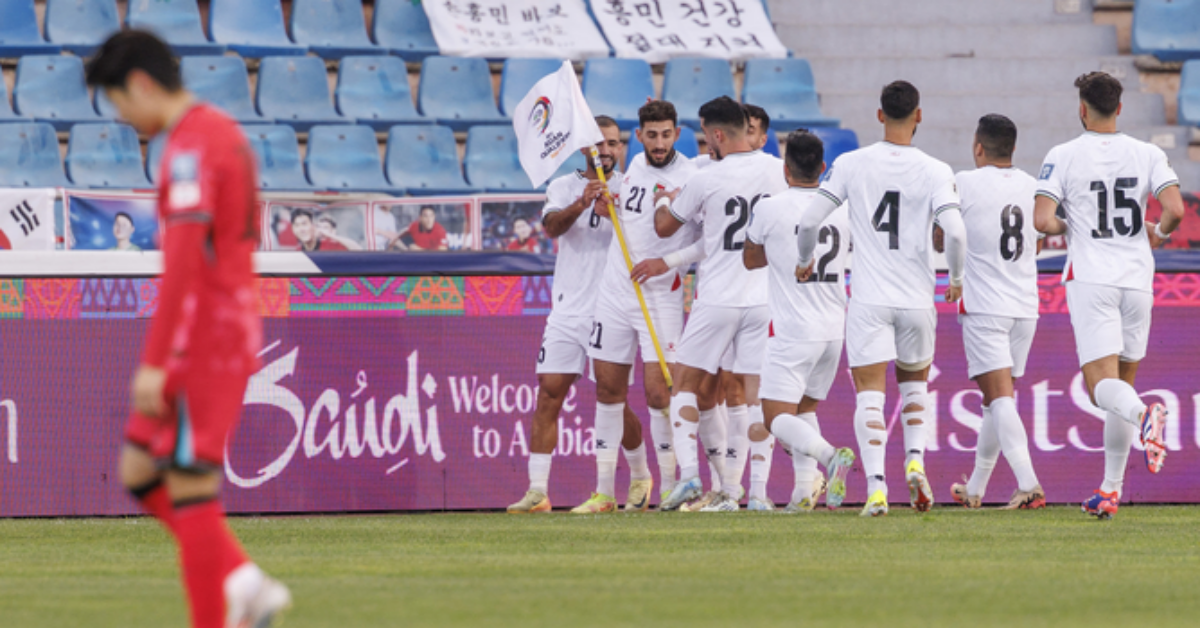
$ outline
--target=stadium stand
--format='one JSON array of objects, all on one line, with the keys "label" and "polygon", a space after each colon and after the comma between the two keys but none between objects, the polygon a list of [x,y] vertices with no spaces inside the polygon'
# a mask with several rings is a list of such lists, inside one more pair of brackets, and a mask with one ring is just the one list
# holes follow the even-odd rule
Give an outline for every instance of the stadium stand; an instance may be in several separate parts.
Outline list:
[{"label": "stadium stand", "polygon": [[537,82],[549,74],[556,72],[561,66],[564,60],[549,58],[514,58],[505,60],[500,81],[500,108],[503,115],[511,117],[515,108]]},{"label": "stadium stand", "polygon": [[262,59],[259,71],[256,95],[257,109],[263,117],[291,125],[299,131],[304,131],[315,125],[324,124],[352,123],[354,121],[341,117],[333,107],[324,61],[316,57],[267,57]]},{"label": "stadium stand", "polygon": [[[675,147],[678,152],[690,158],[695,158],[700,154],[699,143],[696,133],[689,127],[681,126],[679,129],[679,136],[675,143]],[[627,168],[633,157],[644,152],[644,147],[637,137],[636,132],[631,131],[627,145],[625,167]]]},{"label": "stadium stand", "polygon": [[109,99],[103,89],[94,89],[92,95],[92,102],[94,110],[103,118],[108,119],[116,119],[119,115],[115,107]]},{"label": "stadium stand", "polygon": [[151,182],[156,185],[159,183],[159,176],[163,146],[165,145],[165,135],[162,134],[150,139],[146,148],[146,161],[147,175]]},{"label": "stadium stand", "polygon": [[21,58],[18,63],[14,91],[14,103],[16,112],[22,116],[52,124],[56,130],[67,131],[74,123],[102,121],[90,99],[84,80],[84,69],[82,59],[72,56],[30,55]]},{"label": "stadium stand", "polygon": [[629,130],[638,125],[637,110],[650,98],[656,97],[651,67],[645,61],[638,59],[601,58],[588,60],[584,69],[581,88],[593,114],[607,115],[615,119],[622,130]]},{"label": "stadium stand", "polygon": [[1139,0],[1134,4],[1131,40],[1133,54],[1150,54],[1162,61],[1181,61],[1189,59],[1200,59],[1200,0]]},{"label": "stadium stand", "polygon": [[409,0],[375,0],[371,31],[372,37],[376,44],[399,56],[410,62],[421,62],[425,57],[438,54],[438,48],[427,17],[422,7]]},{"label": "stadium stand", "polygon": [[[58,54],[63,50],[61,46],[45,42],[39,30],[34,0],[8,0],[0,4],[0,57],[13,58],[28,55]],[[0,120],[4,116],[0,111]]]},{"label": "stadium stand", "polygon": [[191,56],[181,58],[181,72],[184,85],[200,99],[218,106],[242,124],[261,124],[267,121],[258,112],[252,103],[249,84],[249,78],[245,62],[241,58],[234,56]]},{"label": "stadium stand", "polygon": [[[78,55],[85,56],[92,54],[107,37],[120,29],[120,23],[116,0],[46,0],[45,29],[46,41],[60,45],[66,50]],[[10,2],[22,0],[7,0]]]},{"label": "stadium stand", "polygon": [[243,126],[243,130],[251,146],[256,153],[261,189],[273,191],[312,191],[313,187],[306,178],[297,136],[293,128],[287,125],[275,125],[263,124]]},{"label": "stadium stand", "polygon": [[408,72],[403,60],[397,57],[385,56],[356,56],[344,57],[340,62],[335,97],[337,108],[343,117],[369,125],[379,131],[385,131],[393,125],[426,123],[427,119],[416,112],[408,78]]},{"label": "stadium stand", "polygon": [[368,39],[365,25],[362,0],[293,0],[290,21],[292,39],[297,43],[307,46],[316,54],[327,59],[339,59],[346,56],[377,54],[383,51]]},{"label": "stadium stand", "polygon": [[389,131],[384,173],[393,185],[405,188],[411,195],[445,195],[480,193],[482,188],[469,186],[466,182],[458,159],[457,146],[453,133],[448,127],[437,125],[415,125],[411,126],[395,126]]},{"label": "stadium stand", "polygon": [[370,127],[359,125],[318,125],[310,128],[305,164],[309,179],[316,188],[339,191],[375,192],[398,195],[404,194],[404,189],[391,186],[384,176],[375,133]]},{"label": "stadium stand", "polygon": [[77,124],[71,128],[67,155],[65,161],[67,175],[74,185],[79,187],[124,189],[150,187],[150,183],[146,176],[140,147],[136,131],[128,125],[112,123]]},{"label": "stadium stand", "polygon": [[53,127],[45,122],[0,124],[0,187],[68,187],[69,183],[64,175],[57,136]]},{"label": "stadium stand", "polygon": [[536,192],[519,162],[516,137],[513,128],[508,125],[499,125],[491,126],[481,125],[472,127],[468,133],[465,161],[466,176],[471,185],[485,190],[490,193],[527,193]]},{"label": "stadium stand", "polygon": [[815,127],[809,130],[822,139],[824,146],[824,160],[827,165],[831,165],[836,158],[842,154],[860,148],[857,136],[853,130],[824,127]]},{"label": "stadium stand", "polygon": [[7,84],[0,80],[0,123],[19,121],[30,121],[26,118],[14,113],[12,108],[9,103]]},{"label": "stadium stand", "polygon": [[680,117],[680,122],[699,132],[701,124],[697,113],[701,105],[715,98],[722,96],[736,97],[732,73],[728,62],[720,59],[677,58],[669,60],[665,66],[662,98],[674,104]]},{"label": "stadium stand", "polygon": [[788,132],[802,127],[837,126],[840,120],[823,115],[820,107],[811,69],[807,60],[796,58],[786,59],[753,59],[746,62],[742,100],[763,107],[771,115],[771,129]]},{"label": "stadium stand", "polygon": [[487,60],[475,58],[470,59],[439,56],[430,56],[423,59],[419,87],[419,112],[428,118],[436,118],[438,123],[447,125],[456,131],[466,131],[470,126],[502,123],[507,120],[498,112]]},{"label": "stadium stand", "polygon": [[224,45],[244,57],[255,58],[288,55],[307,55],[307,47],[294,44],[285,33],[281,3],[277,0],[211,0],[209,11],[209,34],[212,40]]},{"label": "stadium stand", "polygon": [[223,55],[226,50],[225,46],[209,42],[203,30],[199,8],[196,0],[185,0],[155,1],[135,0],[127,3],[126,23],[129,27],[150,30],[162,37],[172,48],[175,54],[180,56],[193,55]]},{"label": "stadium stand", "polygon": [[1183,64],[1180,80],[1180,88],[1178,96],[1178,119],[1180,123],[1195,126],[1200,126],[1200,60],[1191,60]]}]

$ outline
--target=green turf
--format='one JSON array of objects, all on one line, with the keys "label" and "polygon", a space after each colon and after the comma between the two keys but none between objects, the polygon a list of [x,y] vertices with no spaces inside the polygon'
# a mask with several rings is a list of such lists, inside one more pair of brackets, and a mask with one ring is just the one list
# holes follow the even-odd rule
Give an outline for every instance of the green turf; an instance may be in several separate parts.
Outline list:
[{"label": "green turf", "polygon": [[[864,520],[851,511],[805,515],[754,514],[657,514],[604,516],[468,514],[343,517],[239,518],[232,525],[258,562],[291,586],[297,602],[287,621],[288,628],[383,626],[569,626],[642,625],[666,626],[849,625],[926,626],[1196,625],[1200,577],[1200,507],[1123,507],[1117,519],[1101,523],[1063,506],[1042,512],[974,512],[949,508],[922,515],[896,510],[886,519]],[[142,519],[0,521],[0,627],[183,626],[187,622],[171,543],[153,522]]]}]

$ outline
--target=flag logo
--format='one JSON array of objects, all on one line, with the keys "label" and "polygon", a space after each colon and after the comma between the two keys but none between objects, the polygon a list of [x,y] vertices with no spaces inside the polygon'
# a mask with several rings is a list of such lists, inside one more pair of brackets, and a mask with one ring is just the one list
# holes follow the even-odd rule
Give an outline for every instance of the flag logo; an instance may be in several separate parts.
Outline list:
[{"label": "flag logo", "polygon": [[549,98],[545,96],[541,96],[534,104],[533,108],[529,116],[530,125],[538,130],[539,135],[545,134],[550,122],[552,111],[551,102]]}]

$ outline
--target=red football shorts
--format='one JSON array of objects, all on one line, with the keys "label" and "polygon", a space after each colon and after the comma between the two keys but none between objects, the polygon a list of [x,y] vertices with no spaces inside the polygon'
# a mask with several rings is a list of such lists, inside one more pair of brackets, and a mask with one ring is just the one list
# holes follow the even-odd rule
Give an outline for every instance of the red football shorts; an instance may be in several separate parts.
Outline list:
[{"label": "red football shorts", "polygon": [[150,418],[134,412],[127,423],[125,433],[127,441],[148,451],[163,467],[202,472],[223,470],[226,439],[236,425],[241,413],[248,377],[225,375],[191,375],[181,379],[173,374],[168,376],[165,392],[167,412],[160,418]]}]

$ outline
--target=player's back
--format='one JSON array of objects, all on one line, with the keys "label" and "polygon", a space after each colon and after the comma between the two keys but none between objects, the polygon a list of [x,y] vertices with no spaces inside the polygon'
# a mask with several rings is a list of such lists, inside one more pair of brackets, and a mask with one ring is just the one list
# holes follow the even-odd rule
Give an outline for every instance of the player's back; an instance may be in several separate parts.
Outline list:
[{"label": "player's back", "polygon": [[1037,184],[1033,177],[1015,167],[1005,168],[987,166],[974,170],[957,173],[956,179],[961,201],[961,210],[966,229],[967,243],[963,290],[960,312],[1017,318],[1036,318],[1038,313],[1036,246],[1038,234],[1034,226],[1033,205]]},{"label": "player's back", "polygon": [[[593,207],[588,207],[578,217],[568,230],[557,238],[558,247],[553,278],[553,299],[551,317],[592,317],[602,275],[601,270],[605,262],[613,231],[612,222],[595,214]],[[542,218],[554,211],[560,211],[581,197],[589,181],[582,173],[577,171],[552,181],[546,190],[547,202]],[[615,198],[618,194],[623,173],[615,171],[609,181],[609,191]]]},{"label": "player's back", "polygon": [[1162,149],[1119,133],[1107,134],[1086,132],[1080,137],[1055,147],[1048,153],[1039,176],[1037,193],[1060,203],[1067,217],[1068,262],[1063,278],[1148,291],[1152,289],[1154,262],[1144,224],[1144,212],[1148,196],[1178,182]]},{"label": "player's back", "polygon": [[[184,322],[191,336],[187,344],[191,365],[218,367],[226,371],[234,370],[230,364],[251,369],[261,342],[261,325],[258,314],[253,254],[260,242],[261,217],[258,210],[256,161],[248,143],[236,122],[214,107],[201,104],[189,110],[170,133],[164,148],[160,176],[160,212],[167,223],[194,221],[207,223],[208,232],[203,260],[187,298],[195,298],[192,306],[185,305],[184,315],[192,319]],[[168,230],[163,249],[171,246]]]},{"label": "player's back", "polygon": [[[694,227],[688,225],[668,238],[660,238],[654,228],[655,193],[681,188],[697,172],[694,164],[683,154],[676,152],[671,161],[661,168],[648,164],[644,153],[635,156],[621,181],[620,194],[616,201],[623,234],[634,264],[648,258],[660,257],[683,248],[694,241]],[[612,284],[632,288],[619,242],[614,236],[609,247],[607,273],[612,275]],[[675,272],[648,279],[643,288],[651,290],[671,291],[677,277]]]},{"label": "player's back", "polygon": [[936,278],[933,265],[932,226],[937,213],[959,207],[953,172],[948,165],[929,156],[916,147],[879,142],[838,157],[823,179],[820,190],[836,202],[849,203],[849,217],[855,246],[852,279],[852,295],[862,303],[904,309],[932,308]]}]

